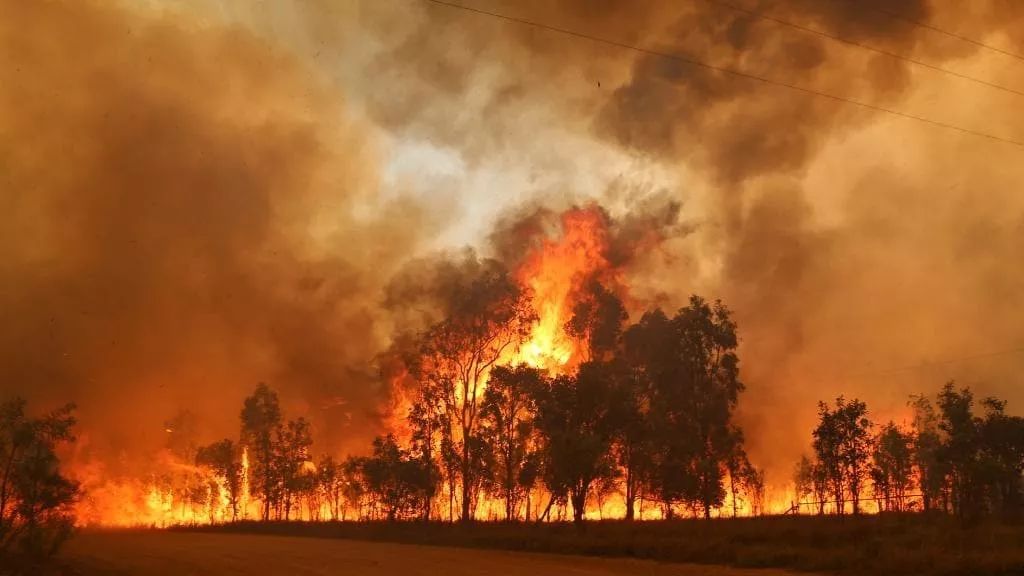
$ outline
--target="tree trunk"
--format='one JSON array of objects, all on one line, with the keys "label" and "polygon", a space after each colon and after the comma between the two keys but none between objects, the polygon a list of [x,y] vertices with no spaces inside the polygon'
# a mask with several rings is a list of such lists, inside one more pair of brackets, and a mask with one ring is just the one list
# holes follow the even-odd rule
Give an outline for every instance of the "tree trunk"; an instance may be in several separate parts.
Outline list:
[{"label": "tree trunk", "polygon": [[544,511],[537,519],[538,523],[542,522],[549,517],[550,511],[554,503],[555,499],[555,495],[553,494],[549,497],[549,501]]},{"label": "tree trunk", "polygon": [[574,489],[571,495],[571,499],[573,507],[573,520],[576,525],[582,525],[586,501],[586,487],[579,489]]},{"label": "tree trunk", "polygon": [[511,455],[506,453],[505,488],[506,492],[505,501],[505,520],[510,523],[513,519],[513,510],[515,486],[513,465],[511,463]]},{"label": "tree trunk", "polygon": [[467,427],[463,426],[462,452],[461,471],[461,482],[462,496],[460,521],[469,523],[472,519],[470,515],[471,509],[471,488],[472,484],[470,458],[470,439]]},{"label": "tree trunk", "polygon": [[630,521],[634,520],[635,514],[635,488],[633,480],[633,472],[631,467],[627,467],[626,472],[625,501],[625,520]]}]

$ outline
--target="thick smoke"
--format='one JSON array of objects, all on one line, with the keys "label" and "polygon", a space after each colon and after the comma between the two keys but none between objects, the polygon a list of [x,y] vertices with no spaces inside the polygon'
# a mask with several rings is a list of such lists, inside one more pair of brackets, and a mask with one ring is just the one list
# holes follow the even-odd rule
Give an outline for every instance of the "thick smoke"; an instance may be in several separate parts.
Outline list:
[{"label": "thick smoke", "polygon": [[[1024,237],[1021,148],[670,60],[419,1],[297,2],[260,12],[248,2],[180,0],[206,17],[138,17],[107,9],[9,1],[0,24],[0,148],[5,158],[0,235],[3,325],[1,357],[5,389],[82,402],[84,417],[126,443],[171,407],[190,406],[232,433],[238,399],[259,379],[278,385],[297,409],[321,410],[332,439],[374,419],[386,395],[369,366],[397,329],[429,322],[439,311],[427,288],[445,277],[435,260],[401,263],[447,222],[483,204],[518,207],[490,233],[469,243],[511,262],[534,227],[567,206],[597,198],[635,239],[619,256],[638,304],[681,305],[691,292],[725,300],[740,321],[745,394],[740,406],[753,456],[780,485],[807,442],[816,402],[842,393],[867,399],[877,418],[903,418],[906,394],[935,390],[949,377],[1009,400],[1021,411],[1020,354],[1000,352],[1024,346],[1024,270],[1017,264]],[[712,1],[464,1],[471,5],[1018,140],[1024,139],[1018,97],[752,17]],[[1024,63],[877,12],[874,6],[1021,53],[1024,49],[1024,10],[1015,2],[801,0],[777,3],[732,0],[745,8],[1022,90]],[[379,198],[386,146],[374,147],[378,130],[394,140],[420,142],[458,158],[465,171],[495,176],[415,186],[433,206]]]},{"label": "thick smoke", "polygon": [[[675,172],[672,192],[682,207],[679,232],[632,266],[631,284],[651,302],[678,306],[691,291],[724,299],[736,312],[744,338],[742,361],[748,391],[741,408],[753,454],[771,470],[773,483],[786,483],[792,462],[806,446],[817,400],[844,394],[866,398],[879,418],[905,419],[907,394],[934,391],[949,377],[1007,399],[1020,410],[1019,353],[998,353],[1024,344],[1024,273],[1014,264],[1024,239],[1024,203],[1017,191],[1022,175],[1019,148],[650,54],[643,54],[427,3],[400,13],[366,7],[367,22],[390,22],[374,63],[383,85],[408,87],[398,99],[379,95],[369,100],[367,109],[384,127],[412,137],[427,137],[475,162],[483,156],[573,175],[590,160],[568,139],[551,133],[554,124]],[[466,2],[476,7],[745,72],[773,80],[1019,140],[1024,132],[1016,97],[893,58],[763,21],[712,1],[685,2]],[[737,2],[742,7],[1014,88],[1024,87],[1022,62],[909,23],[915,19],[1020,53],[1024,45],[1024,10],[1009,2],[956,3],[915,0],[881,3],[809,1],[779,3]],[[644,174],[625,174],[609,186],[615,188]],[[906,16],[899,20],[874,8]]]},{"label": "thick smoke", "polygon": [[44,404],[76,400],[87,445],[113,454],[162,445],[165,421],[181,409],[193,412],[205,439],[237,435],[240,401],[262,380],[277,388],[290,412],[312,417],[325,450],[346,439],[361,445],[377,422],[379,406],[385,395],[371,368],[371,359],[388,340],[376,310],[377,295],[390,270],[415,247],[419,233],[431,233],[433,217],[408,200],[379,201],[378,148],[374,132],[347,113],[342,93],[293,56],[241,29],[209,26],[183,16],[135,13],[89,2],[23,2],[0,2],[0,154],[4,158],[0,207],[0,392],[22,394]]}]

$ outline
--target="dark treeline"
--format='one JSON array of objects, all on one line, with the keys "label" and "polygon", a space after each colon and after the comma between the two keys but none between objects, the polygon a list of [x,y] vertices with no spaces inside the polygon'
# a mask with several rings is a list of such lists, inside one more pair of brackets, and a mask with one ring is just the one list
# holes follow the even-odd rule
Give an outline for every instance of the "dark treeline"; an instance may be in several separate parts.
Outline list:
[{"label": "dark treeline", "polygon": [[622,301],[597,279],[586,282],[563,329],[577,344],[578,368],[556,375],[516,361],[537,319],[527,294],[496,264],[483,262],[474,275],[452,286],[447,315],[408,341],[402,352],[403,364],[414,383],[414,401],[407,420],[410,442],[400,447],[393,435],[376,439],[372,456],[354,461],[368,509],[383,517],[464,520],[483,516],[477,509],[483,501],[502,503],[498,515],[491,505],[489,517],[510,520],[545,520],[572,510],[573,520],[580,523],[589,504],[600,504],[611,494],[622,494],[626,519],[638,518],[638,503],[653,502],[667,518],[682,511],[707,517],[728,504],[735,514],[743,503],[759,508],[764,494],[763,475],[747,461],[741,430],[733,423],[733,413],[743,386],[739,378],[736,327],[726,306],[694,297],[672,317],[654,309],[630,325]]},{"label": "dark treeline", "polygon": [[403,354],[404,365],[415,382],[414,397],[402,430],[375,438],[371,454],[337,462],[326,456],[312,462],[309,424],[303,419],[284,421],[276,394],[263,384],[243,404],[239,442],[225,440],[194,450],[196,463],[215,472],[228,492],[232,519],[238,518],[242,493],[242,452],[247,453],[249,493],[261,502],[260,518],[375,519],[470,520],[476,518],[541,521],[562,518],[571,511],[573,521],[582,522],[588,506],[600,506],[613,494],[623,497],[625,518],[638,518],[644,502],[652,503],[666,518],[682,512],[710,517],[714,510],[760,509],[764,495],[763,474],[749,463],[733,413],[743,386],[739,379],[736,327],[726,306],[695,297],[672,317],[654,309],[629,326],[622,302],[598,281],[588,282],[564,329],[580,345],[578,368],[560,375],[505,359],[514,358],[536,320],[528,296],[499,266],[486,267],[458,288],[448,316],[420,333]]},{"label": "dark treeline", "polygon": [[820,514],[830,511],[839,514],[846,514],[848,502],[853,513],[860,513],[866,500],[876,501],[879,511],[941,511],[969,521],[988,514],[1018,520],[1024,513],[1024,419],[1006,414],[1004,401],[994,398],[982,399],[980,415],[970,388],[958,388],[951,382],[946,384],[933,400],[923,395],[912,397],[913,421],[908,429],[890,421],[876,430],[864,402],[838,398],[834,406],[819,403],[819,421],[813,432],[814,458],[802,457],[795,471],[796,496],[802,500],[813,499],[812,507]]},{"label": "dark treeline", "polygon": [[35,561],[55,553],[61,544],[71,535],[74,519],[71,508],[79,494],[79,485],[61,474],[56,451],[59,445],[73,441],[72,429],[75,423],[73,415],[74,405],[68,405],[40,417],[32,417],[26,414],[26,401],[16,398],[0,402],[0,567],[18,567],[25,563],[32,565]]}]

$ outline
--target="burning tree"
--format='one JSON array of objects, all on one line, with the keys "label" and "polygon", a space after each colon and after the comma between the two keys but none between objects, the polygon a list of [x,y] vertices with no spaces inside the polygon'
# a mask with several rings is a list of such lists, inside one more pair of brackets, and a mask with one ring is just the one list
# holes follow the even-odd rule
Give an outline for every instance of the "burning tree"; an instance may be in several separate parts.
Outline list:
[{"label": "burning tree", "polygon": [[500,263],[488,260],[479,263],[479,270],[464,283],[454,287],[449,315],[428,329],[422,337],[419,355],[413,371],[426,393],[421,395],[420,402],[438,402],[436,411],[442,424],[443,455],[448,462],[450,493],[455,481],[450,472],[457,472],[460,483],[460,518],[465,521],[471,520],[474,501],[482,479],[483,449],[480,434],[480,407],[489,374],[498,361],[512,354],[527,336],[535,318],[527,292],[514,282]]},{"label": "burning tree", "polygon": [[244,470],[242,464],[242,453],[240,447],[230,439],[224,439],[198,449],[195,460],[197,465],[207,467],[222,482],[227,496],[227,502],[232,522],[237,520],[241,501],[244,476]]}]

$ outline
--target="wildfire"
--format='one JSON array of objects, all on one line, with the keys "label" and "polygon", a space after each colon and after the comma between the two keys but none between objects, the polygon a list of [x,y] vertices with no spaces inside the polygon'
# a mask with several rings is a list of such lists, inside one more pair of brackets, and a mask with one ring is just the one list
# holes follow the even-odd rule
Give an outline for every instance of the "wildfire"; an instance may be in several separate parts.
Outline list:
[{"label": "wildfire", "polygon": [[526,342],[522,343],[517,353],[510,358],[511,363],[522,362],[536,368],[542,368],[557,374],[571,369],[580,362],[579,343],[566,332],[565,325],[570,318],[584,283],[592,277],[612,277],[613,270],[607,258],[608,244],[608,232],[605,219],[600,211],[593,209],[573,209],[561,214],[561,235],[556,238],[542,238],[538,246],[525,258],[516,275],[519,282],[532,293],[533,304],[538,320]]},{"label": "wildfire", "polygon": [[[527,364],[555,375],[571,372],[587,359],[587,346],[565,328],[578,304],[588,297],[588,283],[596,281],[626,299],[619,280],[619,272],[609,259],[610,239],[607,216],[598,208],[577,208],[561,213],[556,231],[534,238],[532,246],[512,271],[514,280],[529,294],[536,319],[526,338],[510,348],[499,364]],[[132,479],[106,479],[101,470],[83,466],[79,472],[87,495],[78,505],[78,523],[123,526],[162,526],[227,522],[233,518],[226,485],[210,470],[193,464],[165,449],[155,455],[146,471]],[[402,362],[396,362],[383,370],[389,375],[391,396],[383,414],[384,426],[402,442],[409,442],[410,432],[407,416],[413,404],[417,382]],[[260,502],[251,496],[250,461],[248,451],[241,452],[241,492],[236,518],[259,518]],[[623,517],[626,505],[621,494],[608,494],[587,505],[586,517],[594,519]],[[476,510],[477,518],[502,517],[502,503],[481,494]],[[315,519],[332,517],[326,504],[309,502],[297,509],[295,517]],[[655,503],[641,501],[636,517],[653,520],[662,517],[662,509]],[[790,506],[787,498],[773,498],[769,507],[780,512]],[[525,505],[529,508],[528,516],[539,517],[543,503],[538,499]],[[736,508],[742,514],[752,513],[751,504],[739,501]],[[316,467],[307,461],[301,471],[305,474],[316,474]],[[551,518],[561,518],[567,513],[563,505]],[[721,512],[724,516],[733,513],[728,503]]]}]

